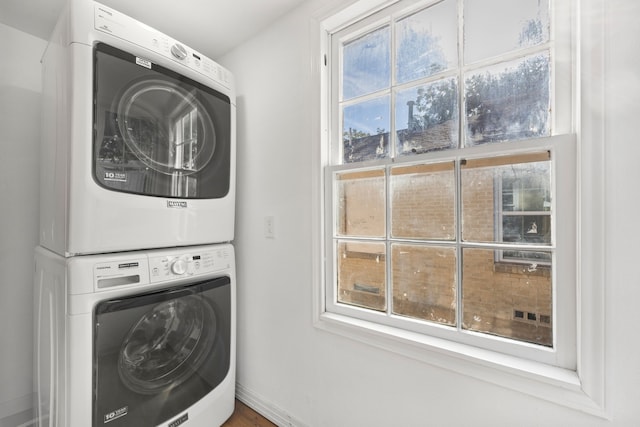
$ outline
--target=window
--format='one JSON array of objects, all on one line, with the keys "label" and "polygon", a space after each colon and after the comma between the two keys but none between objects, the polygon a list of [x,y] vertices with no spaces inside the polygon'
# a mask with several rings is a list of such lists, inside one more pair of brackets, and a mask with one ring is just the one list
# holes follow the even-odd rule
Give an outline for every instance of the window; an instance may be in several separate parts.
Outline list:
[{"label": "window", "polygon": [[[499,212],[498,221],[495,227],[498,233],[498,241],[519,243],[546,244],[551,244],[551,185],[549,161],[533,161],[528,163],[503,167],[496,181],[496,192],[495,199],[499,202],[495,210]],[[551,258],[545,253],[529,254],[518,251],[500,251],[498,260],[508,262],[529,263],[539,265],[551,265]]]},{"label": "window", "polygon": [[180,108],[177,114],[177,119],[174,119],[172,141],[174,145],[169,151],[168,156],[173,162],[174,171],[172,173],[172,193],[182,197],[186,197],[193,196],[197,191],[197,181],[194,177],[190,175],[197,171],[196,166],[196,161],[199,154],[198,145],[197,129],[199,120],[197,107],[187,105]]},{"label": "window", "polygon": [[575,221],[575,156],[572,129],[570,64],[566,62],[569,43],[554,28],[566,16],[552,0],[449,0],[426,2],[399,1],[331,34],[329,120],[332,124],[325,168],[325,244],[326,274],[324,311],[399,330],[409,331],[575,370],[575,232],[557,227]]}]

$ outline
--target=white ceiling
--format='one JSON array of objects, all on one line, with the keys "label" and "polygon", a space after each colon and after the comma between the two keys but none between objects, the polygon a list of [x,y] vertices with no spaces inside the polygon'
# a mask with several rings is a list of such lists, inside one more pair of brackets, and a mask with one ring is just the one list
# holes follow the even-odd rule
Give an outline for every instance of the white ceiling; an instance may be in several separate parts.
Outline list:
[{"label": "white ceiling", "polygon": [[[298,6],[306,0],[117,0],[102,0],[101,3],[137,19],[210,57],[215,59],[256,34],[282,15]],[[0,22],[43,39],[47,40],[58,16],[66,0],[0,0]]]}]

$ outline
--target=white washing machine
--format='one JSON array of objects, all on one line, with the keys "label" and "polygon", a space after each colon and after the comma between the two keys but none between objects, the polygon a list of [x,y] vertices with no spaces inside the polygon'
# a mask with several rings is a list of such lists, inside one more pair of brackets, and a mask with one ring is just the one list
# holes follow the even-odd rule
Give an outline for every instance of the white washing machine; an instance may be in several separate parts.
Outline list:
[{"label": "white washing machine", "polygon": [[90,0],[70,0],[58,23],[43,57],[43,120],[42,137],[40,245],[64,256],[203,244],[232,241],[234,236],[236,113],[233,77],[230,72],[202,54],[155,30],[110,8]]},{"label": "white washing machine", "polygon": [[64,257],[41,247],[36,250],[35,264],[36,276],[36,405],[38,426],[61,427],[136,427],[159,426],[211,427],[222,424],[233,413],[235,390],[236,293],[234,249],[230,244],[222,244],[148,251],[136,251],[107,255]]}]

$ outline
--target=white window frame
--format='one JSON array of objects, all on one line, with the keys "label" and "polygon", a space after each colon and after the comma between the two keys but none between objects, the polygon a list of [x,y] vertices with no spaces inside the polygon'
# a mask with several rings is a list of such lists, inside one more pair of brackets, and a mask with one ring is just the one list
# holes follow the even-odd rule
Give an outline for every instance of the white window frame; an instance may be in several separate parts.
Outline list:
[{"label": "white window frame", "polygon": [[[336,285],[337,275],[336,257],[334,253],[335,245],[326,243],[325,248],[326,281],[327,279],[325,312],[357,318],[376,324],[385,325],[488,350],[564,368],[576,370],[575,349],[575,312],[571,304],[566,301],[575,301],[575,288],[561,285],[575,282],[575,271],[570,268],[552,270],[553,298],[554,349],[490,335],[462,330],[460,316],[457,328],[445,327],[439,324],[419,321],[411,321],[406,318],[338,302]],[[489,144],[477,147],[454,150],[427,155],[429,159],[435,158],[435,162],[490,157],[497,155],[533,153],[550,150],[553,175],[558,164],[563,166],[562,178],[551,180],[563,183],[554,190],[554,222],[558,224],[573,223],[575,216],[575,198],[573,193],[575,186],[575,147],[573,135],[563,135],[504,145],[497,149],[497,144]],[[330,234],[337,212],[333,202],[336,192],[333,175],[338,173],[362,169],[352,164],[328,167],[325,173],[325,230]],[[575,230],[571,227],[556,227],[552,226],[559,242],[556,248],[549,247],[554,253],[554,265],[575,265],[574,249],[567,246],[566,242],[575,242]],[[487,244],[459,242],[455,246],[458,254],[466,248],[486,248]],[[416,161],[412,159],[405,164],[388,160],[377,162],[375,168],[412,164]],[[387,299],[392,300],[389,285],[391,278],[387,277]],[[328,242],[338,239],[331,234],[326,237]],[[391,256],[387,250],[387,259]],[[461,306],[459,298],[457,306]]]},{"label": "white window frame", "polygon": [[[473,332],[462,327],[462,268],[457,271],[457,319],[455,328],[444,327],[437,323],[410,320],[406,317],[394,315],[390,246],[386,251],[386,313],[339,302],[337,291],[338,270],[335,246],[341,236],[331,234],[338,214],[334,201],[338,200],[333,176],[339,172],[384,167],[387,171],[394,165],[439,161],[453,161],[457,164],[463,159],[479,158],[542,151],[552,152],[552,185],[556,185],[553,200],[555,206],[553,220],[559,224],[575,223],[575,204],[573,194],[575,186],[575,157],[572,138],[557,134],[571,129],[571,122],[555,120],[555,113],[550,116],[555,136],[501,143],[493,143],[415,155],[351,163],[342,163],[342,126],[339,110],[342,72],[340,60],[343,54],[343,45],[382,28],[389,28],[393,44],[393,22],[439,2],[429,1],[403,0],[395,4],[331,35],[331,94],[332,142],[330,146],[331,160],[325,173],[325,212],[327,239],[325,261],[327,270],[325,311],[412,331],[568,369],[576,369],[575,348],[575,311],[572,303],[575,299],[575,274],[571,266],[575,265],[574,247],[567,244],[576,241],[572,228],[551,226],[557,244],[549,247],[555,260],[552,270],[552,291],[553,347],[549,348],[511,339]],[[560,59],[570,58],[570,52],[561,48],[568,46],[568,39],[562,44],[545,43],[539,46],[492,58],[488,61],[478,61],[472,66],[461,66],[445,72],[447,77],[458,75],[461,80],[464,74],[497,62],[510,61],[549,50],[553,50],[551,68],[553,75],[550,82],[553,111],[563,112],[572,109],[570,93],[571,77]],[[447,247],[455,248],[459,262],[465,249],[493,249],[497,245],[475,244],[462,241],[459,235],[456,245]],[[393,99],[396,86],[393,82],[390,87],[357,99],[359,100],[385,95]],[[551,15],[559,20],[567,19],[567,11],[559,7]],[[385,239],[372,238],[390,245],[392,241],[410,243],[404,239],[392,239],[389,234]],[[393,137],[389,137],[389,153],[394,153]],[[459,93],[463,94],[463,82],[459,81]],[[393,196],[386,194],[388,207]],[[550,38],[556,36],[552,24]],[[461,109],[465,102],[459,99],[458,105]],[[392,128],[395,114],[392,110],[391,115]],[[399,85],[403,89],[412,82]],[[462,7],[463,0],[458,0],[458,7]],[[388,222],[391,214],[388,210],[386,216]],[[460,139],[465,135],[460,129]]]},{"label": "white window frame", "polygon": [[[330,89],[327,55],[330,50],[330,36],[347,25],[396,1],[380,0],[359,0],[349,6],[319,11],[312,20],[311,49],[316,53],[312,77],[318,84],[319,91],[314,96],[318,112],[311,123],[317,144],[313,159],[312,221],[314,225],[313,240],[314,325],[321,330],[341,335],[360,342],[521,392],[605,418],[610,414],[605,402],[604,277],[604,249],[601,245],[603,230],[604,171],[603,120],[596,109],[585,106],[604,106],[604,81],[600,72],[605,60],[603,49],[604,25],[597,17],[604,14],[606,0],[571,1],[572,33],[578,43],[572,47],[576,60],[571,69],[572,74],[577,76],[575,106],[571,114],[575,122],[578,196],[575,306],[577,323],[576,336],[576,367],[572,369],[563,368],[453,341],[327,311],[325,282],[327,257],[325,187],[329,181],[324,173],[330,154],[326,149],[330,135],[331,116],[328,112]],[[589,61],[581,61],[583,54],[589,54]],[[591,78],[587,86],[582,83],[582,78]],[[561,122],[566,119],[555,117]]]}]

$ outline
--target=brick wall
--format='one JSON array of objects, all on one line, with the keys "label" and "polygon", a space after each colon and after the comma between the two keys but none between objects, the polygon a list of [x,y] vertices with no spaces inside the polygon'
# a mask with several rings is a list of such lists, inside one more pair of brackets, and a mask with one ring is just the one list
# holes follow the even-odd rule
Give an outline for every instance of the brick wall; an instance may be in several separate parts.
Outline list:
[{"label": "brick wall", "polygon": [[[500,262],[494,249],[467,249],[463,253],[462,283],[463,324],[465,328],[547,345],[552,345],[552,292],[550,268],[546,266]],[[393,311],[397,314],[454,326],[457,301],[455,248],[445,245],[422,245],[394,243],[391,250]],[[397,167],[392,171],[392,232],[395,237],[452,241],[455,237],[453,163],[447,163],[434,167]],[[351,243],[338,245],[338,301],[380,310],[387,308],[385,266],[385,247],[383,243]],[[383,171],[370,171],[365,173],[351,173],[344,176],[341,194],[339,228],[346,236],[385,235],[385,184]],[[489,242],[495,239],[494,177],[490,170],[480,168],[463,172],[463,240]]]}]

